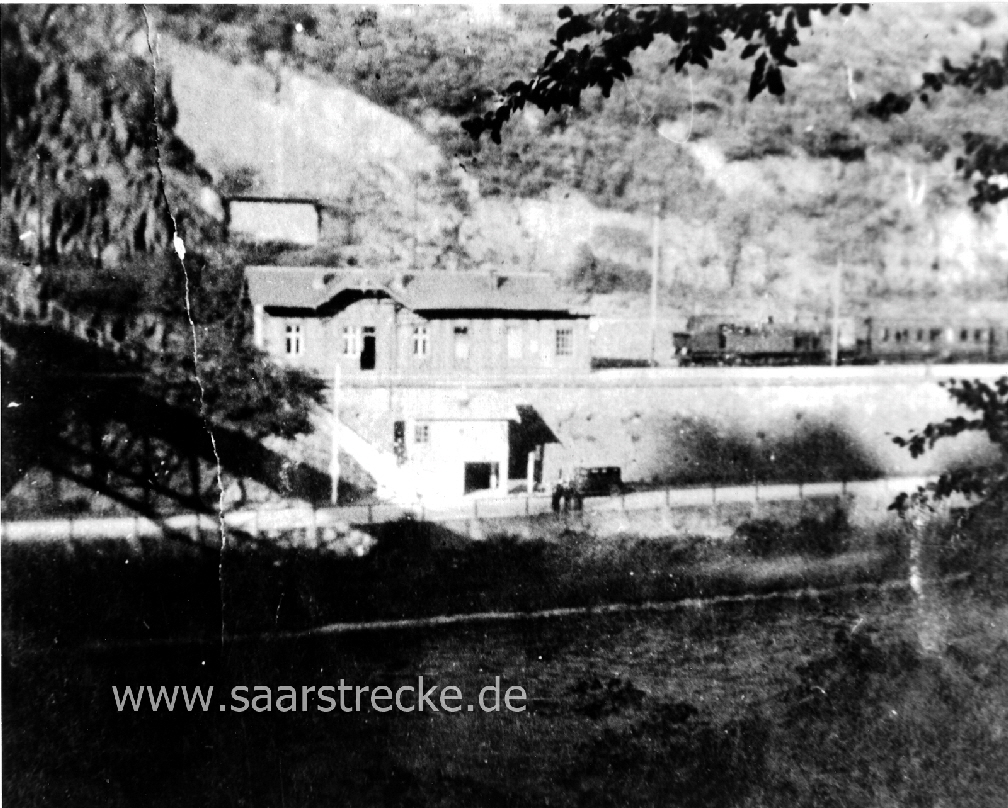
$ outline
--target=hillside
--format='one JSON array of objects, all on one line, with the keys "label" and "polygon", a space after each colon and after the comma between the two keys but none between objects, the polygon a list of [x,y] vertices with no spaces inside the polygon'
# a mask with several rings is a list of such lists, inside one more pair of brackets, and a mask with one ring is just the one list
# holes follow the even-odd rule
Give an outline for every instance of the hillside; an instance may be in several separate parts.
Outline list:
[{"label": "hillside", "polygon": [[594,295],[594,310],[633,318],[646,307],[652,205],[662,202],[661,267],[663,309],[701,309],[822,310],[836,261],[843,261],[845,306],[855,311],[874,301],[1008,298],[1008,209],[976,214],[965,203],[971,189],[953,171],[963,129],[996,132],[1008,115],[1008,92],[978,96],[950,88],[934,102],[881,122],[867,107],[885,91],[906,92],[944,55],[959,63],[976,51],[998,52],[1008,39],[1008,8],[996,6],[880,6],[848,18],[820,20],[796,53],[801,67],[789,71],[787,96],[745,101],[746,69],[733,52],[709,70],[678,77],[667,69],[668,53],[654,48],[635,61],[635,76],[607,101],[589,93],[580,112],[545,116],[529,112],[508,126],[502,146],[472,144],[458,122],[484,105],[494,89],[533,69],[554,29],[556,8],[535,6],[476,11],[465,7],[227,7],[113,8],[3,8],[3,250],[34,250],[40,184],[36,142],[47,155],[42,167],[46,251],[54,256],[81,255],[109,266],[167,249],[172,226],[168,206],[191,252],[216,252],[220,210],[209,189],[319,196],[344,225],[316,255],[286,255],[289,260],[369,261],[434,269],[491,265],[550,270]]},{"label": "hillside", "polygon": [[[195,242],[210,223],[190,202],[209,178],[196,164],[192,152],[172,131],[177,115],[168,76],[156,73],[148,50],[146,18],[138,8],[115,7],[2,7],[2,173],[0,179],[4,252],[36,251],[41,193],[44,252],[50,263],[70,256],[112,266],[140,255],[163,254],[171,243],[174,213],[177,228]],[[174,191],[182,202],[170,213],[161,188]]]},{"label": "hillside", "polygon": [[[216,178],[249,166],[264,190],[299,185],[340,199],[362,236],[352,248],[409,262],[416,236],[419,266],[502,264],[552,269],[562,275],[586,268],[623,279],[615,286],[632,290],[649,267],[650,209],[657,198],[666,212],[662,232],[663,298],[673,307],[746,305],[755,298],[786,308],[821,306],[837,259],[845,265],[845,295],[853,306],[880,299],[1005,297],[1008,272],[1008,211],[974,215],[965,204],[970,189],[953,171],[963,129],[997,132],[1008,115],[1008,94],[977,96],[951,89],[933,103],[883,121],[867,113],[868,104],[887,91],[908,92],[944,55],[959,63],[981,48],[997,52],[1008,38],[1008,9],[998,6],[882,6],[842,19],[821,19],[796,53],[801,67],[789,71],[787,96],[746,102],[747,68],[734,54],[687,79],[667,70],[668,54],[655,47],[634,63],[636,75],[607,102],[590,94],[578,113],[545,116],[529,113],[508,126],[503,145],[474,147],[457,123],[513,77],[527,75],[543,52],[556,21],[554,8],[508,8],[484,17],[465,7],[402,9],[302,7],[217,9],[174,7],[159,20],[185,56],[173,63],[183,122],[189,110],[182,73],[201,74],[209,57],[215,59],[215,87],[253,81],[260,88],[253,104],[215,104],[218,122],[187,134],[201,160],[217,164]],[[283,155],[325,155],[325,163],[277,169],[275,142]],[[215,130],[233,135],[234,146],[221,149]],[[397,114],[395,125],[375,107]],[[194,57],[193,46],[212,56]]]}]

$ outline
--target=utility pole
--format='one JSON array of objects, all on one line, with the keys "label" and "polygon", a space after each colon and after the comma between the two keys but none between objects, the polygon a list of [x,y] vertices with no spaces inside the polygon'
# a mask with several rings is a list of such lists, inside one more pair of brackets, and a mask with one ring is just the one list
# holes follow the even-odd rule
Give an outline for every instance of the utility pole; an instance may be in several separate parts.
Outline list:
[{"label": "utility pole", "polygon": [[831,346],[831,366],[836,367],[838,363],[839,343],[839,317],[841,282],[841,261],[838,259],[832,281],[832,313]]},{"label": "utility pole", "polygon": [[660,202],[655,202],[654,207],[652,241],[652,268],[651,301],[650,346],[650,364],[653,368],[656,364],[656,357],[658,290],[659,252]]},{"label": "utility pole", "polygon": [[37,191],[38,213],[37,254],[37,273],[40,273],[43,261],[44,248],[43,227],[43,163],[44,157],[40,148],[37,152]]},{"label": "utility pole", "polygon": [[332,403],[333,410],[332,425],[332,440],[331,483],[332,487],[331,494],[331,504],[334,506],[338,505],[338,497],[340,473],[339,451],[340,445],[339,435],[340,427],[339,413],[341,392],[341,368],[339,356],[337,352],[334,359]]},{"label": "utility pole", "polygon": [[414,179],[413,220],[413,240],[412,263],[412,268],[415,272],[417,268],[418,234],[418,200],[419,174],[415,174]]}]

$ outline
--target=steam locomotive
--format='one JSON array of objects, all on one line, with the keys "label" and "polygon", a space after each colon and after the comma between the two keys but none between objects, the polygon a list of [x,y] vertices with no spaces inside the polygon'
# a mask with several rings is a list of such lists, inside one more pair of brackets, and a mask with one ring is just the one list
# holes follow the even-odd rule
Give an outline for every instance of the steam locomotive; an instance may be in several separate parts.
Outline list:
[{"label": "steam locomotive", "polygon": [[[862,319],[842,318],[837,323],[838,362],[845,364],[908,363],[1008,362],[1008,318],[920,316],[870,316]],[[674,359],[681,365],[804,365],[827,364],[831,361],[832,325],[779,324],[770,319],[760,322],[748,322],[712,315],[689,317],[685,331],[673,333]]]}]

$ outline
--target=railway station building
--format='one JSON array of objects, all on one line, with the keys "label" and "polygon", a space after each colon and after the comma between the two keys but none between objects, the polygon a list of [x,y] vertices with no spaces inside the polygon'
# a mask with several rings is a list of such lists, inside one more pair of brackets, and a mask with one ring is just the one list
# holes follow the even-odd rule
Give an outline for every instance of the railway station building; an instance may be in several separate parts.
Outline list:
[{"label": "railway station building", "polygon": [[311,267],[254,266],[246,269],[247,289],[253,311],[255,344],[279,363],[331,374],[334,362],[339,362],[344,377],[369,377],[386,380],[456,380],[517,378],[540,375],[574,375],[589,372],[591,360],[587,314],[576,309],[547,273],[445,272],[388,273],[376,270]]},{"label": "railway station building", "polygon": [[396,272],[356,268],[256,266],[246,269],[247,294],[253,311],[255,344],[279,364],[311,370],[326,378],[339,366],[342,391],[341,421],[395,462],[427,495],[460,496],[481,491],[504,493],[522,480],[527,488],[541,483],[545,446],[556,439],[535,412],[521,400],[520,387],[541,377],[573,377],[591,372],[591,351],[587,312],[578,310],[547,273],[459,272]]}]

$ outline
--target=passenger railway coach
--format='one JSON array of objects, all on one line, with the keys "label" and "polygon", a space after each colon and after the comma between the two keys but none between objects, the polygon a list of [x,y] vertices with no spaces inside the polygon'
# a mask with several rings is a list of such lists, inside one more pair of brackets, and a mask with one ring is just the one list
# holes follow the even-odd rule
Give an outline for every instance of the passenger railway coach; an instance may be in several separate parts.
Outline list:
[{"label": "passenger railway coach", "polygon": [[[860,320],[841,318],[838,325],[838,360],[843,364],[945,362],[1008,362],[1008,315],[1002,319],[974,317],[881,316],[873,315]],[[673,334],[674,358],[681,365],[750,365],[827,364],[831,360],[832,325],[775,324],[772,319],[762,322],[748,322],[733,318],[704,315],[689,318],[686,331]]]},{"label": "passenger railway coach", "polygon": [[1008,323],[975,318],[965,318],[942,320],[935,318],[873,318],[865,319],[864,344],[859,346],[859,353],[873,361],[916,362],[983,362],[1008,360]]}]

